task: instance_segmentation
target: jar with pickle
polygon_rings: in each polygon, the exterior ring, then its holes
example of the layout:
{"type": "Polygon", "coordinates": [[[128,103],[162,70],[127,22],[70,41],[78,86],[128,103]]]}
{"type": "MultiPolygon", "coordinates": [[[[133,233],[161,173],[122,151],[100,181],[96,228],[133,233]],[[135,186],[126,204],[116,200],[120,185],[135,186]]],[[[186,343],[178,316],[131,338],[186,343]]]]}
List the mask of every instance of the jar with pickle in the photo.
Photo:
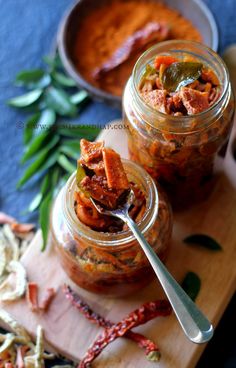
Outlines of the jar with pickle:
{"type": "MultiPolygon", "coordinates": [[[[129,229],[117,219],[106,216],[102,218],[98,217],[88,203],[91,199],[83,197],[84,193],[80,192],[78,198],[78,172],[72,175],[55,200],[51,215],[51,225],[52,239],[57,251],[63,268],[70,278],[79,286],[90,291],[109,296],[119,296],[129,294],[147,285],[155,275],[145,255],[129,229]]],[[[152,247],[162,260],[166,260],[169,247],[172,229],[172,212],[168,201],[162,190],[157,188],[152,178],[142,167],[128,160],[122,160],[122,165],[129,181],[133,185],[136,201],[131,209],[130,214],[152,247]]]]}
{"type": "Polygon", "coordinates": [[[161,184],[168,194],[174,208],[181,209],[208,197],[212,191],[215,180],[215,173],[222,168],[222,156],[227,144],[233,120],[234,110],[234,99],[226,66],[220,56],[207,47],[199,43],[188,41],[169,41],[160,43],[148,50],[140,57],[126,86],[123,97],[123,119],[128,132],[128,144],[130,159],[141,164],[154,179],[161,184]]]}

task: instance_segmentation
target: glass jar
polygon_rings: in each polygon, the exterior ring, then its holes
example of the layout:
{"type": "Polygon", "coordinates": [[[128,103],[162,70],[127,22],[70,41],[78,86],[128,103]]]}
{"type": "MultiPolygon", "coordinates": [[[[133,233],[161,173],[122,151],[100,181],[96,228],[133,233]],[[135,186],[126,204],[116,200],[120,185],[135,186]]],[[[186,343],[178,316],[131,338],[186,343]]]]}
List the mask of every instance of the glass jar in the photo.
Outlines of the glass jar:
{"type": "Polygon", "coordinates": [[[221,58],[213,51],[201,44],[188,41],[167,41],[156,45],[145,52],[139,59],[134,67],[132,75],[127,83],[123,97],[123,114],[124,122],[128,132],[128,144],[130,159],[139,163],[149,172],[154,179],[160,183],[167,192],[174,208],[182,208],[206,198],[211,192],[214,179],[214,173],[217,166],[222,163],[218,154],[223,152],[222,147],[226,147],[233,121],[234,107],[234,98],[232,92],[227,69],[221,58]],[[181,59],[182,55],[195,58],[213,70],[217,76],[222,86],[222,95],[208,110],[189,116],[178,116],[168,115],[158,111],[147,105],[139,95],[138,87],[147,64],[152,64],[158,54],[171,55],[181,59]]]}
{"type": "MultiPolygon", "coordinates": [[[[74,193],[77,189],[75,174],[73,174],[58,195],[54,203],[51,216],[51,226],[52,238],[58,252],[62,266],[71,279],[78,285],[90,291],[113,296],[119,296],[129,294],[141,288],[150,282],[154,275],[150,264],[130,230],[126,230],[118,233],[106,233],[92,230],[77,218],[74,208],[74,193]]],[[[157,191],[156,185],[150,175],[146,173],[142,167],[130,161],[122,160],[128,179],[138,185],[145,195],[146,201],[146,209],[142,219],[138,224],[140,229],[150,244],[163,261],[165,261],[170,242],[172,227],[172,214],[169,203],[161,189],[157,191]]]]}

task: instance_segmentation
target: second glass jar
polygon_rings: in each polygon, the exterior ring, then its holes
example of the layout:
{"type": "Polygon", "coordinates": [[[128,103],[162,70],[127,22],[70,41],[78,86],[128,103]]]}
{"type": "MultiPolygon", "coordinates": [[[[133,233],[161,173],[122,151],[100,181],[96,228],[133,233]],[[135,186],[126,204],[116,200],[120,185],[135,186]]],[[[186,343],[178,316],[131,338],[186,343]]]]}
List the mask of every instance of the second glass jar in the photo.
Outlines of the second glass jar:
{"type": "Polygon", "coordinates": [[[167,41],[154,46],[143,54],[136,63],[131,77],[126,86],[123,97],[123,109],[124,123],[128,130],[128,147],[131,160],[138,162],[148,171],[155,180],[162,184],[169,196],[174,208],[181,209],[206,198],[211,192],[214,181],[214,174],[219,151],[226,145],[232,125],[234,110],[234,100],[227,70],[223,61],[216,53],[203,45],[188,41],[167,41]],[[196,59],[213,70],[219,79],[222,87],[222,94],[218,101],[207,110],[201,113],[190,116],[175,116],[162,113],[145,104],[139,94],[139,85],[147,64],[153,64],[154,59],[158,54],[174,56],[180,58],[184,55],[196,59]]]}

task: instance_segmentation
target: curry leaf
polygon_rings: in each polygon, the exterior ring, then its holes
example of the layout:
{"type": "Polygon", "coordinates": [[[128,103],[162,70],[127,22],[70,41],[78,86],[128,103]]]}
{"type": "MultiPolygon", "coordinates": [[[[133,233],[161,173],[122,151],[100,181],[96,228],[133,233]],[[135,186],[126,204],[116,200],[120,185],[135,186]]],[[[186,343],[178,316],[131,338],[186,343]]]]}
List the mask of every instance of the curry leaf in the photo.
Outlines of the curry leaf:
{"type": "Polygon", "coordinates": [[[48,155],[48,152],[44,150],[37,156],[37,157],[33,163],[26,169],[23,175],[19,181],[18,180],[17,187],[18,189],[24,185],[32,176],[38,172],[38,171],[42,166],[46,159],[48,155]]]}
{"type": "Polygon", "coordinates": [[[48,138],[49,136],[49,132],[47,131],[36,136],[30,144],[28,145],[26,150],[21,159],[21,163],[23,164],[24,163],[29,159],[36,153],[38,152],[48,138]]]}
{"type": "Polygon", "coordinates": [[[63,169],[67,171],[67,172],[72,174],[72,173],[76,171],[76,166],[75,166],[67,159],[65,155],[61,154],[58,158],[58,162],[63,169]]]}
{"type": "Polygon", "coordinates": [[[33,133],[36,126],[40,117],[40,113],[38,112],[29,118],[26,122],[24,129],[24,143],[26,144],[30,142],[33,136],[33,133]]]}
{"type": "Polygon", "coordinates": [[[41,192],[37,193],[36,195],[31,202],[28,208],[28,212],[34,212],[39,206],[42,200],[43,196],[41,192]]]}
{"type": "Polygon", "coordinates": [[[198,79],[201,75],[201,71],[203,66],[201,63],[195,62],[175,62],[177,63],[172,63],[170,66],[165,69],[162,75],[162,82],[163,86],[167,91],[174,92],[198,79]]]}
{"type": "Polygon", "coordinates": [[[49,226],[50,214],[51,205],[53,197],[53,195],[52,190],[45,198],[42,202],[40,207],[39,214],[39,223],[42,230],[43,242],[43,244],[41,249],[43,252],[46,248],[48,237],[49,226]]]}
{"type": "Polygon", "coordinates": [[[194,301],[195,301],[198,294],[200,290],[201,286],[201,281],[199,277],[196,273],[192,272],[188,272],[185,277],[181,285],[182,285],[182,287],[189,297],[194,301]]]}
{"type": "Polygon", "coordinates": [[[41,115],[37,125],[38,125],[39,129],[46,129],[50,127],[55,123],[56,119],[56,115],[54,110],[49,108],[48,108],[44,110],[41,115]]]}
{"type": "Polygon", "coordinates": [[[75,104],[76,104],[76,105],[81,103],[88,99],[88,93],[86,91],[82,90],[83,91],[80,91],[70,97],[70,101],[75,104]]]}
{"type": "Polygon", "coordinates": [[[89,140],[94,140],[100,132],[101,131],[100,128],[93,126],[89,126],[71,125],[71,127],[70,128],[60,127],[58,129],[60,134],[66,137],[79,138],[77,139],[84,138],[85,138],[89,140]]]}
{"type": "Polygon", "coordinates": [[[195,245],[199,246],[204,247],[213,251],[218,251],[222,250],[222,248],[221,246],[216,240],[209,236],[204,234],[194,234],[187,237],[183,240],[186,244],[191,245],[195,245]]]}
{"type": "Polygon", "coordinates": [[[60,148],[61,152],[72,158],[76,160],[78,159],[80,152],[80,141],[78,140],[63,140],[60,148]]]}
{"type": "Polygon", "coordinates": [[[47,106],[52,109],[57,113],[60,115],[65,116],[75,116],[77,112],[77,109],[75,105],[71,102],[68,94],[64,91],[51,86],[47,90],[45,95],[47,106]]]}
{"type": "Polygon", "coordinates": [[[23,95],[13,98],[7,101],[8,105],[15,107],[20,108],[26,107],[31,105],[39,99],[43,92],[43,90],[41,89],[37,89],[23,95]]]}
{"type": "Polygon", "coordinates": [[[76,85],[75,81],[71,78],[66,76],[65,74],[57,72],[53,71],[55,72],[52,72],[52,76],[56,81],[57,82],[61,85],[65,87],[75,87],[76,85]]]}
{"type": "Polygon", "coordinates": [[[19,73],[18,74],[15,81],[16,81],[16,85],[21,86],[25,86],[29,88],[43,88],[49,85],[51,81],[51,79],[49,75],[45,73],[42,69],[35,69],[33,70],[26,70],[19,73]]]}

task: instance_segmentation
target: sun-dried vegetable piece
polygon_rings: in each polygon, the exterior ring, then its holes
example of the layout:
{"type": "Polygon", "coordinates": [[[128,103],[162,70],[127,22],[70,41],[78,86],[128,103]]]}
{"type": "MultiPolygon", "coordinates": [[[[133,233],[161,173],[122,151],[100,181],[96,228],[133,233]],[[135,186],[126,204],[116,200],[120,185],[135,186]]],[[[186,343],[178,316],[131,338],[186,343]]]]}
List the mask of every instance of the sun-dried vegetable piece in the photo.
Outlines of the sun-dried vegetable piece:
{"type": "Polygon", "coordinates": [[[38,284],[34,282],[29,282],[27,285],[26,298],[31,310],[34,312],[39,310],[38,299],[38,284]]]}
{"type": "Polygon", "coordinates": [[[81,159],[87,163],[101,158],[102,156],[102,149],[104,146],[104,142],[90,142],[85,139],[81,139],[80,143],[81,153],[81,159]]]}
{"type": "Polygon", "coordinates": [[[219,80],[213,70],[209,69],[206,69],[204,68],[201,73],[201,79],[205,81],[206,82],[208,82],[216,86],[219,86],[220,84],[219,80]]]}
{"type": "Polygon", "coordinates": [[[95,78],[99,78],[109,71],[113,70],[130,58],[134,52],[141,50],[151,42],[155,41],[158,42],[165,40],[169,35],[170,28],[164,23],[151,22],[147,24],[142,28],[138,30],[126,39],[122,45],[118,48],[109,60],[105,62],[102,66],[95,69],[93,75],[95,78]]]}
{"type": "Polygon", "coordinates": [[[11,259],[15,261],[18,261],[19,257],[19,252],[20,254],[19,247],[19,241],[16,237],[11,229],[10,225],[6,224],[5,224],[2,229],[5,237],[9,244],[10,245],[12,254],[11,259]]]}
{"type": "Polygon", "coordinates": [[[124,190],[129,188],[129,183],[123,166],[121,160],[120,155],[110,148],[103,148],[102,152],[104,164],[108,187],[111,188],[119,190],[124,190]]]}
{"type": "Polygon", "coordinates": [[[3,212],[0,212],[0,225],[6,224],[10,224],[16,221],[15,220],[13,217],[12,217],[8,215],[3,212]]]}
{"type": "Polygon", "coordinates": [[[7,291],[1,294],[0,299],[2,301],[12,301],[17,299],[21,297],[25,293],[26,287],[26,271],[22,264],[19,262],[15,261],[11,261],[8,266],[7,269],[9,273],[15,273],[16,277],[16,285],[14,290],[7,291]]]}
{"type": "Polygon", "coordinates": [[[8,333],[7,335],[6,333],[6,337],[5,340],[1,346],[0,347],[0,354],[4,353],[6,351],[10,348],[14,341],[15,335],[12,333],[8,333]]]}
{"type": "Polygon", "coordinates": [[[16,364],[16,367],[19,368],[25,368],[24,362],[24,358],[26,353],[29,349],[29,347],[25,345],[23,346],[17,346],[16,364]]]}
{"type": "Polygon", "coordinates": [[[40,306],[40,309],[44,311],[48,311],[47,310],[49,307],[52,301],[56,294],[55,289],[53,288],[47,288],[46,291],[46,293],[44,297],[40,306]]]}
{"type": "Polygon", "coordinates": [[[189,88],[185,87],[180,90],[179,94],[182,100],[183,104],[187,111],[189,115],[197,114],[209,108],[209,104],[208,100],[209,94],[208,92],[202,92],[189,88]]]}
{"type": "Polygon", "coordinates": [[[44,366],[43,357],[44,349],[43,334],[43,330],[41,326],[39,325],[37,328],[37,334],[35,352],[35,368],[43,368],[44,366]]]}
{"type": "Polygon", "coordinates": [[[35,227],[35,225],[33,224],[28,223],[27,225],[27,223],[23,224],[23,223],[14,222],[11,224],[11,228],[13,232],[20,233],[28,233],[32,231],[35,227]]]}
{"type": "Polygon", "coordinates": [[[22,326],[18,324],[18,322],[13,319],[10,315],[9,313],[2,309],[0,309],[0,320],[10,328],[15,334],[20,336],[24,338],[27,342],[31,342],[31,339],[27,332],[22,326]]]}
{"type": "Polygon", "coordinates": [[[5,270],[7,263],[6,256],[5,245],[2,241],[1,243],[1,236],[0,238],[0,276],[2,276],[5,270]]]}
{"type": "Polygon", "coordinates": [[[163,113],[166,113],[167,111],[167,101],[166,97],[167,95],[167,91],[163,90],[159,90],[157,89],[150,92],[147,92],[141,93],[141,95],[144,101],[150,106],[154,108],[163,113]]]}

